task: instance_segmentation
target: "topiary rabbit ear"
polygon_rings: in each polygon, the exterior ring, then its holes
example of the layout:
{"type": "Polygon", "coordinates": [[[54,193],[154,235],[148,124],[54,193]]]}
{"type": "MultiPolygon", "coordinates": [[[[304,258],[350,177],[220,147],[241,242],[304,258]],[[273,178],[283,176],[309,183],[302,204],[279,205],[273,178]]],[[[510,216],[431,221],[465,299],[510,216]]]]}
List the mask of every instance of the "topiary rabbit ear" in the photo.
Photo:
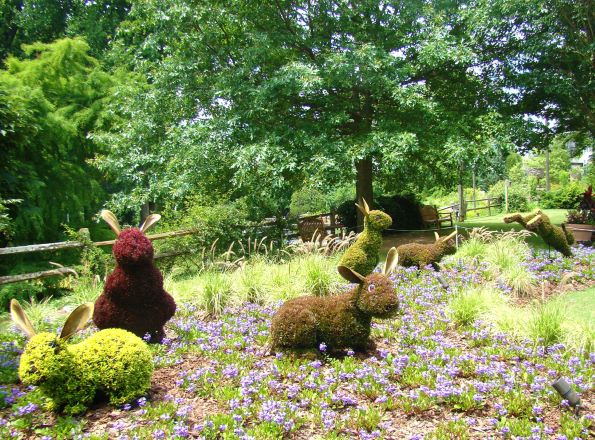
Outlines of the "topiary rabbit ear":
{"type": "Polygon", "coordinates": [[[392,272],[398,263],[398,253],[396,248],[392,247],[388,252],[386,260],[383,269],[383,274],[388,274],[392,272]]]}
{"type": "Polygon", "coordinates": [[[60,335],[60,339],[66,340],[84,327],[93,314],[93,303],[87,303],[79,306],[70,314],[65,323],[60,335]]]}
{"type": "Polygon", "coordinates": [[[456,229],[455,231],[454,231],[450,234],[448,236],[444,237],[443,238],[444,241],[448,241],[453,238],[456,237],[457,233],[456,229]]]}
{"type": "Polygon", "coordinates": [[[338,271],[341,276],[348,281],[353,282],[351,283],[362,284],[364,281],[365,277],[353,270],[345,266],[338,266],[338,271]]]}
{"type": "Polygon", "coordinates": [[[362,200],[366,215],[370,213],[370,209],[369,206],[364,198],[362,198],[362,200]]]}
{"type": "Polygon", "coordinates": [[[36,333],[32,325],[20,304],[16,299],[12,299],[10,303],[10,312],[12,320],[29,338],[33,337],[36,333]]]}
{"type": "Polygon", "coordinates": [[[360,211],[361,211],[364,216],[367,216],[370,212],[369,206],[365,200],[365,199],[362,198],[361,201],[361,205],[357,203],[355,204],[360,211]]]}
{"type": "Polygon", "coordinates": [[[150,228],[157,222],[160,220],[161,216],[158,214],[150,214],[145,220],[141,226],[140,229],[143,233],[147,231],[150,228]]]}
{"type": "Polygon", "coordinates": [[[107,210],[102,210],[100,214],[100,215],[104,221],[108,224],[113,231],[118,235],[120,234],[121,230],[119,223],[116,217],[111,211],[107,210]]]}

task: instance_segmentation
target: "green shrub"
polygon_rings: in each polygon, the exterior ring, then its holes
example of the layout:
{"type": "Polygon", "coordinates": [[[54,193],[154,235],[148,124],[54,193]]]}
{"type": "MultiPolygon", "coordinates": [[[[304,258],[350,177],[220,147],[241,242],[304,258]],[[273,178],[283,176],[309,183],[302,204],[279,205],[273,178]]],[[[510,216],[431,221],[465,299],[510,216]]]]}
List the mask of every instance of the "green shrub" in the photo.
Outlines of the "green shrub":
{"type": "Polygon", "coordinates": [[[559,189],[541,194],[540,199],[540,206],[544,209],[577,209],[582,199],[585,190],[584,186],[577,182],[572,183],[561,187],[559,189]]]}
{"type": "Polygon", "coordinates": [[[357,209],[355,205],[355,199],[351,199],[343,202],[337,206],[336,211],[339,217],[342,224],[349,229],[354,230],[357,226],[357,209]]]}
{"type": "Polygon", "coordinates": [[[167,208],[163,213],[164,220],[162,230],[170,231],[188,229],[195,229],[196,233],[182,237],[175,237],[155,243],[156,253],[163,252],[183,252],[196,255],[200,255],[204,249],[209,249],[216,242],[217,251],[226,251],[233,242],[244,238],[246,230],[252,225],[248,218],[247,209],[241,202],[233,202],[213,204],[200,197],[196,197],[188,200],[183,210],[179,211],[167,208]]]}
{"type": "MultiPolygon", "coordinates": [[[[398,194],[390,196],[380,196],[375,198],[374,203],[375,208],[384,212],[392,218],[391,229],[421,229],[423,226],[421,215],[419,211],[420,205],[414,194],[398,194]]],[[[337,213],[340,217],[343,224],[349,228],[355,228],[357,225],[357,211],[355,205],[356,201],[353,199],[344,202],[337,207],[337,213]]]]}
{"type": "Polygon", "coordinates": [[[423,229],[423,223],[420,211],[420,204],[414,194],[397,194],[390,196],[384,196],[378,197],[376,201],[379,209],[389,215],[392,219],[392,229],[423,229]]]}
{"type": "Polygon", "coordinates": [[[54,282],[48,281],[44,282],[40,280],[35,280],[8,284],[0,287],[0,306],[2,310],[7,310],[11,299],[16,299],[20,301],[39,300],[57,293],[57,288],[54,282]]]}
{"type": "MultiPolygon", "coordinates": [[[[525,212],[529,210],[529,203],[528,199],[529,189],[527,186],[519,184],[511,184],[508,189],[508,211],[518,211],[525,212]]],[[[488,190],[488,196],[496,199],[496,203],[500,203],[503,210],[505,208],[504,185],[504,181],[498,181],[488,190]]]]}
{"type": "Polygon", "coordinates": [[[0,305],[3,310],[7,310],[11,299],[16,299],[20,302],[26,301],[32,298],[40,298],[44,289],[43,284],[38,281],[34,281],[30,282],[26,282],[10,284],[0,287],[0,305]]]}
{"type": "Polygon", "coordinates": [[[330,208],[327,198],[323,192],[315,188],[309,187],[304,187],[292,193],[290,207],[290,214],[293,216],[297,216],[305,214],[317,214],[327,212],[331,209],[330,208]]]}

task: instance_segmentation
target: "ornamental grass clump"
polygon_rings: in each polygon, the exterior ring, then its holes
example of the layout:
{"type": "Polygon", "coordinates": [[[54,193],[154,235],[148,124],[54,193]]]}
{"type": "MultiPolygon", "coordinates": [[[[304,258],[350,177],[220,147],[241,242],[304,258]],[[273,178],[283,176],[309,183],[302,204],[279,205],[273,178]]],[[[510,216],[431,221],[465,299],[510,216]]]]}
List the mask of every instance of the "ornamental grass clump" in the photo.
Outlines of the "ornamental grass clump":
{"type": "Polygon", "coordinates": [[[397,247],[398,260],[398,264],[405,267],[417,266],[418,268],[422,268],[429,264],[435,265],[446,255],[454,254],[456,250],[455,238],[458,231],[454,231],[450,234],[442,237],[435,233],[436,242],[431,244],[413,243],[408,243],[397,247]]]}
{"type": "Polygon", "coordinates": [[[70,314],[59,336],[48,332],[36,333],[28,318],[17,301],[11,300],[11,316],[14,323],[30,338],[20,359],[19,375],[24,385],[38,387],[44,395],[50,399],[50,408],[74,414],[82,412],[100,395],[106,395],[112,405],[120,405],[140,396],[149,389],[153,366],[151,354],[147,346],[141,339],[129,332],[121,329],[109,329],[98,332],[79,343],[70,345],[66,343],[67,339],[83,328],[93,313],[93,307],[90,303],[79,306],[70,314]]]}
{"type": "Polygon", "coordinates": [[[479,288],[465,290],[464,291],[455,296],[450,300],[448,305],[451,317],[457,326],[464,327],[471,325],[479,318],[481,314],[487,310],[488,305],[488,301],[486,297],[486,292],[479,288]]]}
{"type": "Polygon", "coordinates": [[[103,292],[95,303],[93,321],[99,329],[114,328],[122,328],[142,337],[148,334],[151,342],[161,342],[164,336],[164,325],[175,313],[176,305],[172,297],[163,289],[163,278],[153,261],[154,251],[150,240],[146,237],[145,232],[160,219],[159,215],[153,214],[148,217],[140,228],[129,228],[122,231],[113,213],[105,210],[101,213],[103,219],[107,222],[118,237],[112,251],[117,264],[113,272],[107,277],[103,292]]]}
{"type": "Polygon", "coordinates": [[[365,351],[375,346],[370,338],[372,317],[389,318],[398,311],[399,301],[392,281],[388,276],[396,264],[396,249],[392,248],[389,252],[382,272],[371,274],[365,277],[346,266],[339,266],[338,271],[346,279],[358,285],[342,295],[324,297],[308,296],[298,298],[285,302],[273,317],[271,327],[271,352],[288,349],[316,352],[324,344],[324,349],[335,350],[349,348],[358,351],[365,351]]]}
{"type": "Polygon", "coordinates": [[[541,304],[536,307],[533,315],[529,323],[529,330],[530,334],[535,341],[545,346],[549,346],[561,341],[564,334],[562,326],[564,319],[564,314],[558,304],[551,304],[541,304]]]}
{"type": "Polygon", "coordinates": [[[362,212],[364,219],[364,229],[353,244],[345,252],[339,263],[340,267],[345,267],[364,276],[366,276],[372,272],[378,263],[379,259],[378,255],[382,244],[382,231],[391,226],[392,220],[390,216],[379,210],[370,210],[366,201],[362,199],[362,205],[356,204],[357,208],[362,212]]]}
{"type": "Polygon", "coordinates": [[[545,243],[557,250],[565,256],[568,257],[572,256],[572,251],[570,246],[574,243],[574,239],[571,233],[565,229],[564,225],[560,226],[553,225],[550,221],[549,217],[538,209],[524,217],[518,213],[509,215],[504,217],[504,223],[518,222],[526,229],[535,233],[541,237],[545,243]]]}

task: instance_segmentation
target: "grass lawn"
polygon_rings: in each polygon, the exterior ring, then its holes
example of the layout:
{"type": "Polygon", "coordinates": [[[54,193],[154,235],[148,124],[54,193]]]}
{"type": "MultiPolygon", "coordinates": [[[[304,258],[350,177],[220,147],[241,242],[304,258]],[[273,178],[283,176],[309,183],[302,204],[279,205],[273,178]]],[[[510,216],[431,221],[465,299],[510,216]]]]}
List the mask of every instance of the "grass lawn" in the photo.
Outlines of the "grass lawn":
{"type": "Polygon", "coordinates": [[[556,298],[552,301],[560,305],[564,309],[567,316],[572,316],[577,322],[595,326],[595,287],[591,287],[591,288],[584,290],[572,292],[556,298]]]}

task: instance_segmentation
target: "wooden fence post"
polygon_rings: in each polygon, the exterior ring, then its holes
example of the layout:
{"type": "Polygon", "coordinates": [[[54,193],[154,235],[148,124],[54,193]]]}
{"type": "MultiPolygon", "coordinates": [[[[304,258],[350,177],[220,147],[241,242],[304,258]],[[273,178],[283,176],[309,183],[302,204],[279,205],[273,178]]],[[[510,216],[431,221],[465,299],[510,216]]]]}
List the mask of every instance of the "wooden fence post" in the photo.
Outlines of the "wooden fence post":
{"type": "Polygon", "coordinates": [[[505,207],[505,212],[507,212],[509,211],[508,192],[509,180],[505,180],[504,183],[504,189],[505,207]]]}

